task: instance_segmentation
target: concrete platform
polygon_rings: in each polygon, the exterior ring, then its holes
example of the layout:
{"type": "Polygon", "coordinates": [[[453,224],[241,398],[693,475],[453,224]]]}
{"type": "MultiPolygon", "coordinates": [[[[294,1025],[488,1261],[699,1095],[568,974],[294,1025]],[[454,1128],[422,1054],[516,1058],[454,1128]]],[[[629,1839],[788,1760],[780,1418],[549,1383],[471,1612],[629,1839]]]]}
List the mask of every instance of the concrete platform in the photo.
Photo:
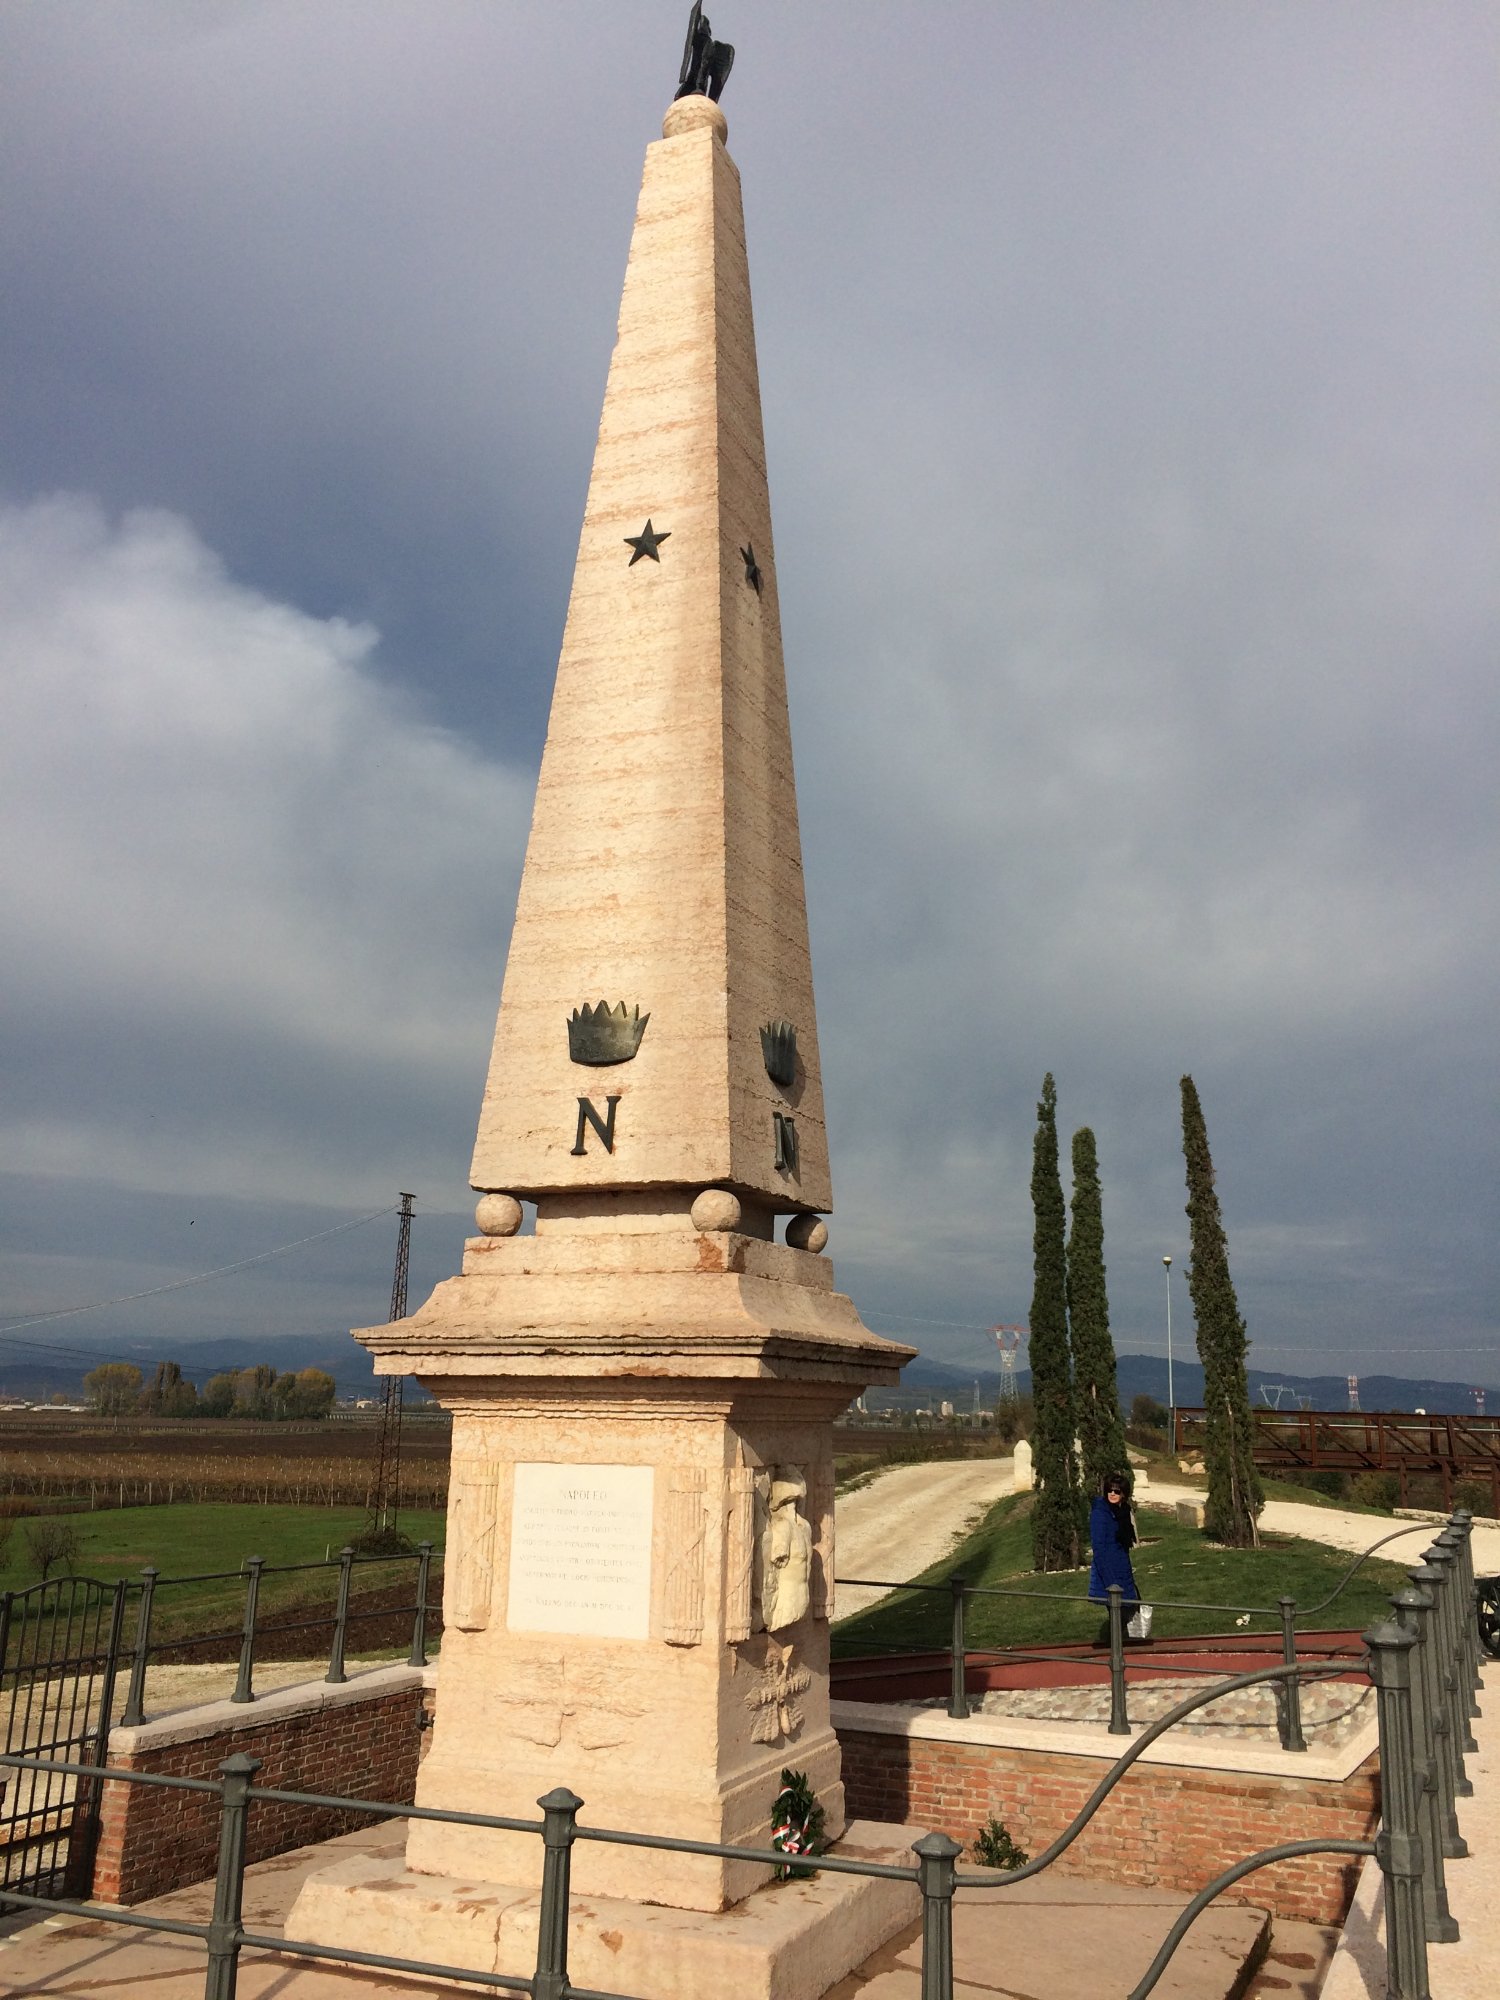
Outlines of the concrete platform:
{"type": "MultiPolygon", "coordinates": [[[[571,1898],[568,1955],[569,1981],[586,1988],[632,1996],[634,2000],[699,2000],[708,1993],[743,2000],[817,2000],[889,1939],[909,1928],[921,1907],[914,1884],[821,1871],[808,1878],[766,1885],[720,1914],[577,1893],[571,1898]]],[[[348,1857],[308,1877],[287,1920],[285,1935],[392,1956],[426,1959],[529,1978],[537,1961],[540,1905],[536,1890],[416,1873],[398,1861],[367,1853],[348,1857]]],[[[831,1851],[841,1858],[905,1867],[922,1829],[855,1821],[831,1851]]]]}
{"type": "MultiPolygon", "coordinates": [[[[1055,2000],[1074,1994],[1113,2000],[1128,1991],[1187,1898],[1169,1893],[1046,1877],[985,1902],[982,1892],[965,1892],[955,1912],[955,2000],[1055,2000]]],[[[10,1920],[0,1938],[0,2000],[202,2000],[205,1954],[197,1942],[125,1930],[99,1922],[56,1918],[10,1920]]],[[[1205,1913],[1157,1990],[1162,2000],[1239,2000],[1266,1944],[1267,1924],[1259,1912],[1240,1906],[1222,1906],[1205,1913]]],[[[418,1978],[325,1967],[264,1953],[245,1952],[240,1965],[239,2000],[452,2000],[453,1985],[418,1978]]],[[[357,1859],[400,1865],[404,1830],[383,1826],[280,1856],[246,1871],[246,1924],[277,1934],[305,1880],[337,1863],[357,1859]]],[[[833,1988],[828,2000],[918,2000],[920,1956],[919,1928],[914,1922],[833,1988]]],[[[198,1884],[139,1907],[152,1913],[205,1921],[211,1905],[211,1885],[198,1884]]],[[[737,1984],[701,1989],[701,2000],[742,2000],[737,1984]]],[[[597,1990],[631,1992],[610,1981],[597,1990]]]]}
{"type": "MultiPolygon", "coordinates": [[[[961,1891],[955,1905],[955,2000],[1119,2000],[1140,1978],[1188,1898],[1174,1893],[1083,1881],[1047,1872],[1012,1889],[961,1891]]],[[[1153,2000],[1240,2000],[1266,1952],[1272,1926],[1265,1912],[1242,1905],[1218,1905],[1199,1918],[1155,1989],[1153,2000]]],[[[831,1990],[826,2000],[918,2000],[922,1941],[916,1927],[831,1990]]]]}

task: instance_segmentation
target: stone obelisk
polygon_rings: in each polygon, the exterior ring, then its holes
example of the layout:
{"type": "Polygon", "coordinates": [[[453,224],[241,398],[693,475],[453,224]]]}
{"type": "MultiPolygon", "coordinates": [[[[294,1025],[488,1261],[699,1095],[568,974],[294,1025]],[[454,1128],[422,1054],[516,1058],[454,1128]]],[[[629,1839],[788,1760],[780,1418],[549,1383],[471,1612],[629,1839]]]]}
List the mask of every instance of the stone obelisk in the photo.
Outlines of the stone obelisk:
{"type": "MultiPolygon", "coordinates": [[[[783,1766],[806,1772],[836,1836],[845,1826],[838,1750],[828,1715],[828,1621],[833,1585],[833,1419],[869,1382],[891,1383],[910,1352],[868,1332],[822,1257],[831,1195],[740,187],[716,101],[679,96],[647,156],[473,1165],[479,1227],[461,1267],[410,1319],[360,1333],[382,1373],[415,1374],[455,1418],[435,1739],[419,1780],[419,1805],[524,1817],[559,1784],[584,1797],[584,1823],[714,1842],[766,1845],[783,1766]]],[[[397,1875],[360,1863],[310,1883],[293,1919],[304,1936],[347,1930],[429,1960],[465,1947],[485,1966],[522,1964],[542,1855],[531,1837],[416,1821],[397,1875]]],[[[631,1905],[710,1913],[755,1905],[764,1866],[582,1842],[573,1854],[574,1888],[629,1942],[631,1905]]],[[[625,1981],[644,1994],[662,1945],[659,1927],[625,1981]]],[[[899,1900],[866,1920],[861,1949],[904,1919],[899,1900]]],[[[691,1966],[696,1923],[683,1914],[674,1935],[691,1966]]]]}

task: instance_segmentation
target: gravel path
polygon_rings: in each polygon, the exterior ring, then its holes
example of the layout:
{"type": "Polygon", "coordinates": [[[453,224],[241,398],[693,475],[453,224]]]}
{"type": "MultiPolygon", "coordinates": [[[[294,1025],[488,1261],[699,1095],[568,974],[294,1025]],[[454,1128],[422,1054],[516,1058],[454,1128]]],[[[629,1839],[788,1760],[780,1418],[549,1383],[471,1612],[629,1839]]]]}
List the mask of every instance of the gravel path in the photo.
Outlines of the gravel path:
{"type": "MultiPolygon", "coordinates": [[[[984,1715],[1067,1722],[1107,1731],[1111,1691],[1105,1686],[985,1692],[974,1707],[984,1715]]],[[[1309,1745],[1316,1750],[1340,1747],[1374,1719],[1374,1690],[1348,1682],[1315,1682],[1303,1687],[1301,1702],[1302,1721],[1309,1745]]],[[[1206,1740],[1248,1740],[1274,1745],[1277,1739],[1276,1698],[1270,1686],[1244,1688],[1221,1698],[1175,1726],[1185,1734],[1206,1740]]],[[[1202,1677],[1165,1676],[1129,1684],[1128,1717],[1136,1729],[1157,1719],[1188,1694],[1202,1689],[1202,1677]]],[[[945,1709],[946,1697],[893,1704],[904,1708],[945,1709]]]]}
{"type": "MultiPolygon", "coordinates": [[[[1358,1554],[1402,1523],[1376,1515],[1273,1499],[1266,1503],[1259,1526],[1273,1533],[1291,1535],[1358,1554]]],[[[1500,1573],[1500,1524],[1476,1520],[1472,1540],[1475,1574],[1488,1575],[1500,1573]]],[[[1412,1522],[1409,1536],[1392,1542],[1379,1553],[1384,1558],[1412,1566],[1441,1529],[1437,1522],[1412,1522]]],[[[1141,1499],[1142,1506],[1203,1498],[1202,1488],[1153,1480],[1141,1499]]]]}
{"type": "MultiPolygon", "coordinates": [[[[945,1460],[894,1466],[836,1501],[836,1574],[898,1583],[917,1575],[944,1556],[992,1503],[1013,1490],[1014,1460],[1004,1459],[945,1460]]],[[[835,1617],[842,1618],[881,1600],[889,1591],[840,1586],[836,1592],[835,1617]]]]}

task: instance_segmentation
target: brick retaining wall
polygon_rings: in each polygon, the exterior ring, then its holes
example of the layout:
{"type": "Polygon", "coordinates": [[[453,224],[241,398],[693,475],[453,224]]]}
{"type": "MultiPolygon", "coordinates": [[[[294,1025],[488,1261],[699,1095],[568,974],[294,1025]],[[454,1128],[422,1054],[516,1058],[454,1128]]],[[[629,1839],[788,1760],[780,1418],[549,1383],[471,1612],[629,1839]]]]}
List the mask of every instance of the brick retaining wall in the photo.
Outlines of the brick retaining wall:
{"type": "MultiPolygon", "coordinates": [[[[1151,1752],[1134,1767],[1055,1866],[1063,1874],[1193,1893],[1237,1860],[1282,1841],[1314,1838],[1371,1839],[1379,1813],[1379,1764],[1367,1745],[1353,1744],[1343,1760],[1256,1753],[1196,1761],[1151,1752]]],[[[1034,1724],[1010,1736],[989,1717],[955,1725],[939,1714],[842,1701],[833,1705],[849,1816],[942,1829],[967,1843],[993,1813],[1033,1857],[1070,1823],[1114,1760],[1081,1732],[1034,1724]]],[[[110,1736],[110,1765],[172,1776],[217,1778],[219,1763],[241,1750],[262,1760],[257,1780],[266,1786],[403,1802],[413,1798],[418,1764],[428,1740],[419,1723],[433,1708],[435,1671],[396,1667],[362,1675],[338,1688],[316,1683],[279,1690],[248,1706],[217,1702],[110,1736]]],[[[113,1782],[104,1786],[93,1893],[99,1900],[132,1904],[214,1873],[219,1808],[216,1797],[113,1782]]],[[[1229,1898],[1323,1924],[1341,1922],[1359,1873],[1358,1860],[1311,1856],[1261,1869],[1227,1892],[1229,1898]]],[[[352,1814],[262,1802],[250,1810],[249,1859],[257,1860],[352,1829],[352,1814]]]]}
{"type": "MultiPolygon", "coordinates": [[[[1372,1839],[1379,1813],[1378,1759],[1367,1754],[1347,1776],[1294,1776],[1142,1760],[1132,1767],[1083,1832],[1055,1863],[1058,1873],[1193,1893],[1235,1862],[1269,1845],[1317,1837],[1372,1839]]],[[[894,1728],[861,1729],[848,1719],[855,1704],[840,1703],[836,1719],[849,1815],[934,1827],[968,1843],[993,1813],[1033,1858],[1070,1823],[1108,1770],[1111,1759],[980,1741],[941,1740],[894,1728]]],[[[1355,1858],[1308,1856],[1258,1870],[1226,1892],[1228,1898],[1270,1909],[1278,1915],[1334,1924],[1343,1920],[1362,1864],[1355,1858]]]]}
{"type": "MultiPolygon", "coordinates": [[[[111,1734],[108,1762],[115,1767],[177,1777],[217,1779],[222,1760],[241,1751],[262,1760],[255,1782],[272,1787],[408,1803],[414,1796],[417,1767],[426,1740],[419,1724],[427,1698],[423,1670],[400,1667],[366,1673],[338,1687],[316,1682],[276,1691],[247,1706],[218,1702],[111,1734]]],[[[216,1796],[114,1781],[104,1785],[92,1894],[99,1900],[130,1905],[215,1873],[220,1805],[216,1796]]],[[[336,1810],[258,1801],[250,1810],[247,1859],[252,1862],[353,1829],[359,1818],[336,1810]]]]}

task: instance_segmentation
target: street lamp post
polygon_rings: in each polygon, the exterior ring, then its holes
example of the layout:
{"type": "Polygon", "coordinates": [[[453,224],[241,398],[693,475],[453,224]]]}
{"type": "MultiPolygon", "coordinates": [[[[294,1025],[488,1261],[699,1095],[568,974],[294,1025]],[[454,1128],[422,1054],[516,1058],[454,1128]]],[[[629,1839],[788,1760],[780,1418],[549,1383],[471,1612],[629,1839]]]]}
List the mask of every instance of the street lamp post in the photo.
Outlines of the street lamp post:
{"type": "Polygon", "coordinates": [[[1170,1281],[1172,1261],[1171,1255],[1164,1255],[1162,1259],[1166,1276],[1166,1310],[1168,1389],[1170,1420],[1170,1449],[1175,1452],[1176,1448],[1175,1401],[1173,1367],[1171,1301],[1171,1285],[1170,1281]]]}

